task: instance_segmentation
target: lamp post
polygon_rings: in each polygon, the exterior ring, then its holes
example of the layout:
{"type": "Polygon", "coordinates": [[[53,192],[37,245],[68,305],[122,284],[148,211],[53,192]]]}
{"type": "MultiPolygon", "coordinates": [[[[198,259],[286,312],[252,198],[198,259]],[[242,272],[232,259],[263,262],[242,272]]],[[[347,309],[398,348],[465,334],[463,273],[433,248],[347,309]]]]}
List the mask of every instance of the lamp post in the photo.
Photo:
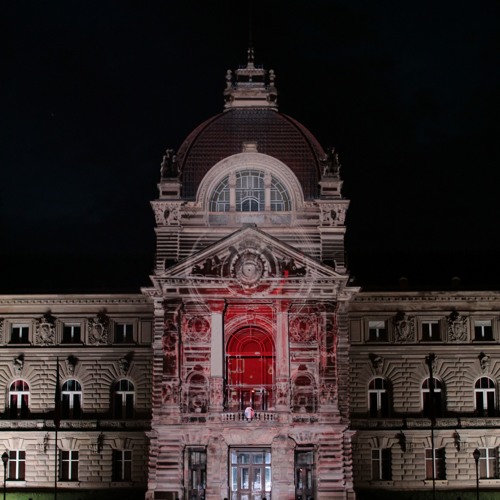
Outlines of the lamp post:
{"type": "Polygon", "coordinates": [[[476,448],[473,453],[474,461],[475,459],[476,473],[476,494],[477,500],[479,500],[479,467],[480,451],[476,448]]]}
{"type": "Polygon", "coordinates": [[[4,470],[3,492],[3,499],[5,500],[6,498],[6,475],[7,465],[9,458],[8,453],[6,452],[4,452],[1,457],[2,459],[4,470]]]}

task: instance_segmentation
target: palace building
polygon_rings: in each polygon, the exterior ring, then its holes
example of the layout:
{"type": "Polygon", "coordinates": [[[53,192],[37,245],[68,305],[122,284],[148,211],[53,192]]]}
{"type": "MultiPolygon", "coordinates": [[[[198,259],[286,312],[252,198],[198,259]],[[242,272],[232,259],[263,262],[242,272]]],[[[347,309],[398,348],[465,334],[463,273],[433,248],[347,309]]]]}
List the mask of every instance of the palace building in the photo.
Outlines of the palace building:
{"type": "Polygon", "coordinates": [[[367,291],[352,285],[346,265],[344,242],[349,201],[343,197],[340,159],[334,147],[325,150],[305,126],[279,111],[274,72],[255,65],[251,48],[246,65],[226,75],[223,111],[195,128],[176,151],[167,149],[161,167],[158,198],[152,201],[157,244],[150,286],[134,294],[0,296],[0,385],[3,389],[0,445],[3,455],[6,491],[52,498],[54,489],[63,498],[105,498],[114,493],[124,499],[171,500],[344,500],[386,498],[466,497],[480,489],[500,492],[499,464],[500,420],[497,416],[500,367],[500,293],[481,291],[367,291]]]}

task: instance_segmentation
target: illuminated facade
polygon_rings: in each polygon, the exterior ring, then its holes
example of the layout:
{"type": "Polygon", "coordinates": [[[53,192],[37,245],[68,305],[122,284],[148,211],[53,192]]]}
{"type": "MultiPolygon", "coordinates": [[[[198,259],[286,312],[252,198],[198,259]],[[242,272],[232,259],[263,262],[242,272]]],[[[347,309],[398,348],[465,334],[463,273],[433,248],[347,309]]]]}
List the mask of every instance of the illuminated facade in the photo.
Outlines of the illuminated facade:
{"type": "Polygon", "coordinates": [[[334,149],[324,150],[307,128],[278,110],[274,73],[255,66],[251,50],[245,67],[227,73],[224,111],[196,127],[176,152],[168,149],[162,161],[158,200],[151,201],[156,223],[157,247],[151,285],[138,294],[0,296],[0,413],[0,454],[5,450],[6,491],[30,494],[59,490],[68,498],[100,498],[184,500],[359,500],[385,498],[428,498],[433,491],[442,498],[473,498],[479,479],[481,490],[500,491],[499,455],[500,292],[430,291],[367,292],[351,286],[344,258],[345,219],[349,201],[343,198],[339,159],[334,149]]]}
{"type": "Polygon", "coordinates": [[[151,202],[156,216],[157,250],[153,286],[142,291],[154,302],[153,383],[153,409],[147,498],[233,499],[296,498],[353,498],[351,436],[348,424],[348,339],[347,306],[355,290],[348,287],[344,256],[345,215],[349,202],[342,198],[338,158],[334,150],[325,152],[306,127],[278,111],[273,72],[254,66],[251,50],[247,65],[227,75],[224,111],[194,129],[176,153],[168,149],[163,160],[158,200],[151,202]]]}

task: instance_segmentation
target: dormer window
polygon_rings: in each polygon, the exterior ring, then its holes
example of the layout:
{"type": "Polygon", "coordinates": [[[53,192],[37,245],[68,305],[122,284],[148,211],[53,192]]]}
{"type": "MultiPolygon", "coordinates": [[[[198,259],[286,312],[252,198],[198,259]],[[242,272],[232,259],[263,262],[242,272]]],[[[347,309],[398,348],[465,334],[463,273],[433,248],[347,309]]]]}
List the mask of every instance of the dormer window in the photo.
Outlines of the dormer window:
{"type": "Polygon", "coordinates": [[[247,169],[238,171],[225,177],[217,186],[213,192],[210,201],[210,212],[226,212],[230,211],[243,212],[282,211],[291,211],[290,195],[282,183],[273,176],[266,174],[260,170],[247,169]]]}

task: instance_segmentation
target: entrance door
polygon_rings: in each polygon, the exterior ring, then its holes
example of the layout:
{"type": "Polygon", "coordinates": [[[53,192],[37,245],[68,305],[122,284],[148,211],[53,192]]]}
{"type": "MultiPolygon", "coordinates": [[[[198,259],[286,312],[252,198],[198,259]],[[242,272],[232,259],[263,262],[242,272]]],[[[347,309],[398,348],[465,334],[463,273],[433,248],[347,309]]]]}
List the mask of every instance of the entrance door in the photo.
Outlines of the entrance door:
{"type": "Polygon", "coordinates": [[[239,449],[233,449],[231,453],[231,500],[271,500],[271,453],[269,449],[249,449],[245,450],[239,449]]]}

